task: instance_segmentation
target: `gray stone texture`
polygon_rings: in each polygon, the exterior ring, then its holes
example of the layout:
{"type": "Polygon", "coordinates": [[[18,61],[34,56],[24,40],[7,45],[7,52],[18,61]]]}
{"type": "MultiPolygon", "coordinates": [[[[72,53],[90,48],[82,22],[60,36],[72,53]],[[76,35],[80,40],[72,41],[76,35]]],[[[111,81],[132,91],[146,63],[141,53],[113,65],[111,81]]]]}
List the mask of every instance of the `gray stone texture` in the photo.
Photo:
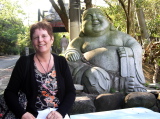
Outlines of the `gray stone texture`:
{"type": "Polygon", "coordinates": [[[142,48],[140,44],[133,37],[128,34],[122,32],[115,29],[111,23],[107,20],[105,15],[100,9],[96,8],[91,8],[84,11],[82,17],[82,26],[81,31],[78,37],[74,39],[70,42],[64,55],[68,61],[71,71],[73,78],[75,84],[80,84],[84,86],[84,92],[92,94],[96,94],[109,93],[113,89],[117,91],[121,91],[129,93],[130,92],[146,92],[146,88],[144,87],[145,79],[143,74],[142,65],[142,48]]]}
{"type": "Polygon", "coordinates": [[[149,108],[153,107],[156,103],[156,98],[154,94],[145,92],[135,92],[128,94],[125,98],[125,106],[126,108],[135,107],[144,107],[149,108]]]}
{"type": "Polygon", "coordinates": [[[93,102],[89,97],[85,96],[79,96],[77,97],[76,98],[76,99],[74,103],[70,112],[70,114],[77,114],[86,113],[95,112],[96,109],[93,102]]]}
{"type": "Polygon", "coordinates": [[[144,107],[152,110],[158,112],[160,112],[160,101],[154,93],[153,94],[148,92],[136,92],[130,93],[127,95],[122,94],[124,93],[109,93],[97,95],[95,94],[87,94],[82,92],[82,93],[77,94],[77,96],[76,101],[75,101],[73,106],[70,112],[70,114],[80,114],[94,112],[106,111],[120,109],[136,107],[144,107]]]}
{"type": "Polygon", "coordinates": [[[102,111],[106,111],[110,110],[121,109],[123,106],[124,98],[124,94],[122,93],[114,93],[110,94],[112,93],[108,93],[106,94],[102,94],[98,95],[94,101],[94,102],[96,109],[97,112],[102,111]]]}

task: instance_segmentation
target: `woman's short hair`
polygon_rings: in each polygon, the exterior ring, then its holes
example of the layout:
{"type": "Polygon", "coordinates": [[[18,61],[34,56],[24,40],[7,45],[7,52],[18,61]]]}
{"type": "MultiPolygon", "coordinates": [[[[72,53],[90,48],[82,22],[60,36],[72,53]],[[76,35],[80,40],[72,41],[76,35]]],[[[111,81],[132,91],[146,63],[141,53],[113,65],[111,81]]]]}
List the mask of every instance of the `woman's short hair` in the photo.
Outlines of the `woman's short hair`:
{"type": "Polygon", "coordinates": [[[42,29],[47,31],[51,38],[53,35],[53,29],[50,23],[44,20],[45,21],[41,21],[36,23],[32,25],[31,24],[30,31],[30,39],[32,40],[33,35],[36,29],[42,29]]]}

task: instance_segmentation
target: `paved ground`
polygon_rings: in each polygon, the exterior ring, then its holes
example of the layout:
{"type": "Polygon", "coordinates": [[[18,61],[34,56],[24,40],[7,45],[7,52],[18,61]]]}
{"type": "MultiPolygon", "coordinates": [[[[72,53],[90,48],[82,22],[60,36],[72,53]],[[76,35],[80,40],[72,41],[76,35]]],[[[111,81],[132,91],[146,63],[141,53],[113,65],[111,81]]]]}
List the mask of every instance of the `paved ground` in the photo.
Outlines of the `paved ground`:
{"type": "Polygon", "coordinates": [[[4,56],[0,56],[0,93],[1,95],[4,91],[8,83],[13,69],[15,64],[19,57],[19,55],[8,55],[4,56]]]}
{"type": "Polygon", "coordinates": [[[11,75],[13,68],[9,68],[11,69],[0,70],[0,94],[2,94],[7,85],[11,75]]]}

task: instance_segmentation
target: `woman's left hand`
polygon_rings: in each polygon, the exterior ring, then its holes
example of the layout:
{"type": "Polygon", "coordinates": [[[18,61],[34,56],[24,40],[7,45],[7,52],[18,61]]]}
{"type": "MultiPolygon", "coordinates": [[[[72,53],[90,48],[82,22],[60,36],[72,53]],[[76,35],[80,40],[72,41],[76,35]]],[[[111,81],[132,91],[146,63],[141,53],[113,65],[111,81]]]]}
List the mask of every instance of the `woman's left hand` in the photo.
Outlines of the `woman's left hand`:
{"type": "Polygon", "coordinates": [[[63,119],[62,115],[58,112],[56,111],[51,111],[46,118],[47,119],[63,119]]]}

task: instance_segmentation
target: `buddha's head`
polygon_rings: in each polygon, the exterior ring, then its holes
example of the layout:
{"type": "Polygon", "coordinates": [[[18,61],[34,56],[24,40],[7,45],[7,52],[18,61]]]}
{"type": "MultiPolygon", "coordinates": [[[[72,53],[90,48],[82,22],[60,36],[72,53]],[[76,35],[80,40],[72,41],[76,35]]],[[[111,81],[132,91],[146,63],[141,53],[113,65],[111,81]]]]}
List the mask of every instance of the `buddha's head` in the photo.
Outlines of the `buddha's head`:
{"type": "Polygon", "coordinates": [[[110,25],[111,25],[109,21],[106,18],[105,14],[100,9],[96,8],[90,8],[88,9],[83,12],[82,19],[82,28],[81,32],[86,36],[100,36],[106,33],[106,31],[110,29],[110,25]]]}

